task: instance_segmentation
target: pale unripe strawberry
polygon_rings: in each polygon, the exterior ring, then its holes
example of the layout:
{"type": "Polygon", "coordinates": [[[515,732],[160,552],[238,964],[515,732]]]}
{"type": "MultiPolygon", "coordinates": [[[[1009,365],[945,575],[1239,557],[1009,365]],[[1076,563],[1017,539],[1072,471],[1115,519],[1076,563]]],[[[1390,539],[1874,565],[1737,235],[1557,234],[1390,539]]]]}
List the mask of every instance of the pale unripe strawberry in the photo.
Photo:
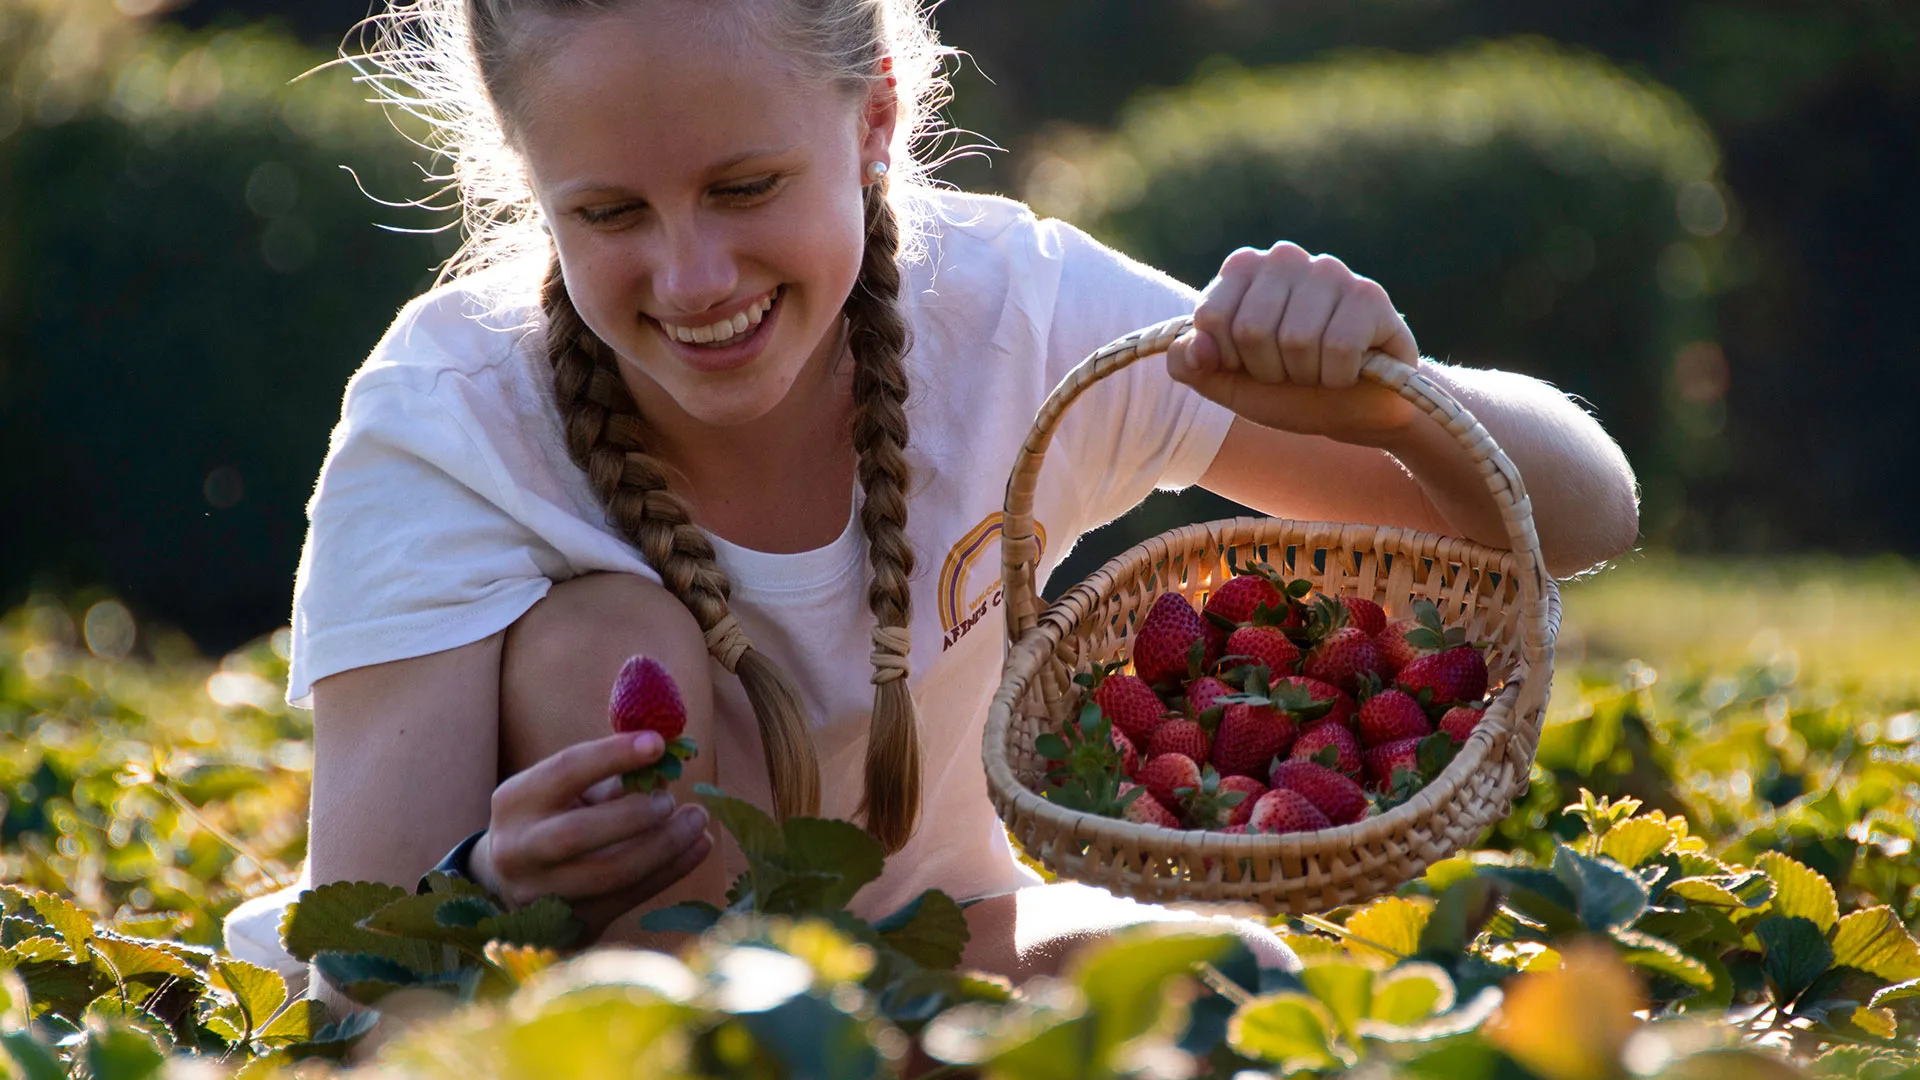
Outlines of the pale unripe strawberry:
{"type": "Polygon", "coordinates": [[[1390,688],[1375,695],[1361,705],[1356,725],[1362,747],[1370,748],[1409,738],[1420,738],[1432,733],[1432,725],[1416,700],[1402,691],[1390,688]]]}
{"type": "Polygon", "coordinates": [[[1169,591],[1158,596],[1137,629],[1132,643],[1131,658],[1137,675],[1152,685],[1181,680],[1188,673],[1190,652],[1194,644],[1205,640],[1205,622],[1183,595],[1169,591]]]}
{"type": "Polygon", "coordinates": [[[1109,727],[1109,741],[1121,752],[1123,776],[1134,777],[1138,764],[1138,752],[1133,742],[1117,728],[1109,727]]]}
{"type": "Polygon", "coordinates": [[[1345,725],[1328,720],[1323,720],[1305,729],[1295,741],[1290,753],[1290,759],[1298,761],[1313,761],[1326,746],[1333,746],[1338,753],[1332,768],[1353,777],[1359,777],[1362,768],[1361,749],[1355,736],[1345,725]]]}
{"type": "MultiPolygon", "coordinates": [[[[1122,814],[1125,820],[1173,829],[1179,828],[1179,822],[1173,813],[1155,799],[1151,793],[1143,790],[1127,806],[1122,814]]],[[[1123,796],[1138,785],[1122,782],[1117,792],[1123,796]]]]}
{"type": "Polygon", "coordinates": [[[1386,625],[1386,617],[1383,609],[1372,600],[1356,596],[1348,595],[1338,597],[1339,602],[1348,609],[1348,625],[1358,628],[1370,637],[1379,634],[1386,625]]]}
{"type": "Polygon", "coordinates": [[[1148,759],[1156,758],[1164,754],[1181,754],[1196,762],[1209,760],[1210,742],[1208,735],[1196,722],[1184,719],[1170,719],[1154,731],[1148,743],[1148,759]]]}
{"type": "Polygon", "coordinates": [[[1269,781],[1275,789],[1285,788],[1300,793],[1322,811],[1333,824],[1346,824],[1365,818],[1370,804],[1362,788],[1349,777],[1311,761],[1290,761],[1275,763],[1269,781]]]}
{"type": "Polygon", "coordinates": [[[1138,780],[1161,805],[1169,808],[1180,806],[1182,801],[1176,792],[1181,788],[1197,789],[1200,785],[1201,775],[1198,765],[1188,756],[1178,753],[1154,755],[1139,769],[1138,780]]]}
{"type": "Polygon", "coordinates": [[[1301,794],[1288,789],[1275,789],[1268,792],[1257,801],[1246,823],[1248,833],[1276,833],[1311,832],[1330,827],[1330,822],[1323,813],[1301,794]]]}
{"type": "Polygon", "coordinates": [[[611,690],[608,709],[612,730],[617,733],[652,731],[659,733],[663,741],[670,742],[684,733],[687,716],[677,685],[661,664],[649,657],[635,655],[626,661],[617,676],[611,690]]]}
{"type": "Polygon", "coordinates": [[[1488,673],[1484,658],[1471,645],[1460,645],[1416,660],[1400,670],[1395,677],[1396,684],[1416,698],[1423,689],[1431,691],[1431,703],[1435,705],[1457,702],[1473,702],[1481,700],[1487,692],[1488,673]]]}
{"type": "MultiPolygon", "coordinates": [[[[1250,626],[1237,629],[1226,638],[1223,657],[1247,657],[1251,663],[1265,664],[1270,673],[1270,682],[1295,671],[1301,655],[1299,649],[1279,628],[1270,626],[1250,626]]],[[[1230,663],[1237,664],[1244,661],[1235,660],[1230,663]]]]}
{"type": "Polygon", "coordinates": [[[1165,706],[1147,683],[1133,675],[1115,674],[1105,677],[1092,692],[1092,698],[1115,729],[1125,734],[1137,744],[1145,742],[1166,716],[1165,706]]]}
{"type": "Polygon", "coordinates": [[[1456,705],[1449,709],[1440,721],[1439,729],[1449,735],[1456,744],[1464,743],[1485,715],[1485,709],[1483,705],[1473,704],[1471,705],[1456,705]]]}

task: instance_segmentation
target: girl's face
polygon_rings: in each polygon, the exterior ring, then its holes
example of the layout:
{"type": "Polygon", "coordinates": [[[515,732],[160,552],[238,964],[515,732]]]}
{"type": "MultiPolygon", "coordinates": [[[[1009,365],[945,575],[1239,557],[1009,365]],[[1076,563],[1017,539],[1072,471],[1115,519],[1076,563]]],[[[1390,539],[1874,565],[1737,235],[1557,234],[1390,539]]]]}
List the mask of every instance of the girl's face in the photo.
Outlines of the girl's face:
{"type": "Polygon", "coordinates": [[[537,28],[545,35],[519,82],[518,143],[558,249],[570,295],[587,326],[621,356],[623,377],[652,411],[673,404],[695,422],[728,427],[760,419],[782,401],[805,370],[824,371],[839,341],[840,313],[858,274],[865,241],[862,189],[863,163],[885,158],[893,120],[890,100],[871,99],[805,76],[788,57],[745,34],[688,17],[672,5],[638,3],[604,15],[545,20],[537,28]]]}

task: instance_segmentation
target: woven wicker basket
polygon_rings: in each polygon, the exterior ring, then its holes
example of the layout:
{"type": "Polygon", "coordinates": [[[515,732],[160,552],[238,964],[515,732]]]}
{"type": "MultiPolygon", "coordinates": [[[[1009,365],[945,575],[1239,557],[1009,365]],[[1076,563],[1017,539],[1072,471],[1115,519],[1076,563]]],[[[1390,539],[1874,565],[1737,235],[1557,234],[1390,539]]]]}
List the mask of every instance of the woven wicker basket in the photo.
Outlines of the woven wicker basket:
{"type": "Polygon", "coordinates": [[[983,755],[992,802],[1015,839],[1052,872],[1144,900],[1256,904],[1270,912],[1307,913],[1352,904],[1391,891],[1474,840],[1524,793],[1546,703],[1560,612],[1557,589],[1543,567],[1528,500],[1517,471],[1481,425],[1441,387],[1408,367],[1376,354],[1366,361],[1362,377],[1390,386],[1441,422],[1475,460],[1502,512],[1513,547],[1509,552],[1457,538],[1391,527],[1242,517],[1182,527],[1149,539],[1112,560],[1043,612],[1035,581],[1037,553],[1032,497],[1046,450],[1064,410],[1101,379],[1167,347],[1192,323],[1184,317],[1138,331],[1103,348],[1077,366],[1046,401],[1010,476],[1001,541],[1010,649],[984,732],[983,755]],[[1392,616],[1406,616],[1417,599],[1433,600],[1447,625],[1464,625],[1470,640],[1485,642],[1494,697],[1482,721],[1448,768],[1405,804],[1356,823],[1311,833],[1245,835],[1159,828],[1067,809],[1037,794],[1045,767],[1034,740],[1077,714],[1085,691],[1071,681],[1075,674],[1128,655],[1131,632],[1160,592],[1176,588],[1197,604],[1229,575],[1229,554],[1240,564],[1263,560],[1290,578],[1307,577],[1323,592],[1373,598],[1392,616]]]}

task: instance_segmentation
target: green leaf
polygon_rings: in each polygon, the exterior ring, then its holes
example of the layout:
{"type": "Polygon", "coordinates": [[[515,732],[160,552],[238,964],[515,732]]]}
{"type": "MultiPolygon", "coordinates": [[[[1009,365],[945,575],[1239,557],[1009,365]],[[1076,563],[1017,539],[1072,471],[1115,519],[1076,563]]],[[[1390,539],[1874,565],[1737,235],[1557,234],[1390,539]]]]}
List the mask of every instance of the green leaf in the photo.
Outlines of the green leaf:
{"type": "Polygon", "coordinates": [[[1422,955],[1451,956],[1463,953],[1498,909],[1498,892],[1492,880],[1475,876],[1458,880],[1443,889],[1421,931],[1417,951],[1422,955]]]}
{"type": "Polygon", "coordinates": [[[1654,856],[1660,854],[1672,840],[1672,832],[1664,822],[1648,817],[1638,817],[1619,823],[1607,831],[1600,841],[1599,853],[1608,856],[1625,868],[1635,868],[1654,856]]]}
{"type": "Polygon", "coordinates": [[[1649,934],[1615,928],[1610,936],[1620,948],[1619,955],[1624,962],[1670,978],[1697,993],[1709,991],[1715,986],[1714,976],[1705,964],[1684,952],[1671,942],[1649,934]]]}
{"type": "Polygon", "coordinates": [[[873,925],[883,942],[923,967],[937,969],[952,969],[958,967],[970,935],[964,912],[948,893],[931,888],[873,925]]]}
{"type": "Polygon", "coordinates": [[[1920,946],[1906,930],[1896,913],[1888,906],[1877,906],[1856,911],[1839,920],[1832,941],[1835,963],[1861,970],[1888,980],[1898,981],[1920,978],[1920,946]]]}
{"type": "MultiPolygon", "coordinates": [[[[351,1014],[320,1029],[309,1040],[289,1045],[285,1051],[295,1059],[315,1057],[338,1060],[344,1058],[348,1051],[380,1022],[380,1013],[374,1010],[363,1010],[351,1014]]],[[[523,1072],[518,1075],[530,1075],[523,1072]]]]}
{"type": "Polygon", "coordinates": [[[721,909],[706,901],[687,901],[644,914],[639,921],[641,929],[651,932],[701,933],[711,928],[720,921],[723,913],[721,909]]]}
{"type": "Polygon", "coordinates": [[[165,1053],[173,1049],[172,1033],[166,1021],[143,1006],[114,994],[105,994],[90,1003],[82,1017],[82,1025],[97,1031],[113,1026],[130,1028],[144,1035],[165,1053]]]}
{"type": "Polygon", "coordinates": [[[1765,852],[1755,860],[1755,865],[1773,880],[1775,887],[1771,911],[1774,915],[1807,918],[1824,934],[1835,926],[1838,918],[1837,902],[1832,886],[1823,875],[1779,852],[1765,852]]]}
{"type": "Polygon", "coordinates": [[[1091,1062],[1105,1062],[1120,1044],[1153,1030],[1166,1020],[1170,997],[1168,983],[1188,977],[1197,965],[1213,961],[1227,951],[1236,940],[1231,934],[1181,929],[1178,924],[1160,925],[1147,924],[1117,931],[1106,945],[1081,951],[1069,966],[1068,976],[1085,997],[1094,1026],[1094,1042],[1087,1053],[1091,1062]]]}
{"type": "Polygon", "coordinates": [[[1057,734],[1049,732],[1036,737],[1034,745],[1035,751],[1040,754],[1043,758],[1051,760],[1066,760],[1070,754],[1070,750],[1065,740],[1057,734]]]}
{"type": "Polygon", "coordinates": [[[1355,912],[1346,921],[1344,928],[1351,937],[1344,942],[1357,957],[1375,957],[1393,962],[1408,958],[1419,951],[1422,933],[1428,921],[1431,905],[1409,898],[1390,896],[1375,901],[1355,912]]]}
{"type": "Polygon", "coordinates": [[[63,941],[49,937],[31,937],[0,949],[0,964],[10,967],[18,967],[33,963],[66,961],[71,959],[71,954],[63,941]]]}
{"type": "Polygon", "coordinates": [[[160,1073],[166,1062],[166,1054],[150,1035],[129,1025],[112,1024],[88,1033],[85,1055],[92,1080],[144,1080],[160,1073]]]}
{"type": "MultiPolygon", "coordinates": [[[[574,945],[584,928],[565,901],[553,896],[546,896],[511,911],[488,916],[476,924],[487,940],[514,945],[564,949],[574,945]]],[[[445,918],[448,909],[442,908],[441,917],[445,918]]]]}
{"type": "Polygon", "coordinates": [[[1648,903],[1648,887],[1637,876],[1613,863],[1583,856],[1564,844],[1556,846],[1552,873],[1576,898],[1576,913],[1588,929],[1602,933],[1629,925],[1645,911],[1648,903]]]}
{"type": "Polygon", "coordinates": [[[284,978],[275,971],[231,957],[221,957],[214,962],[213,981],[231,991],[245,1018],[245,1030],[253,1031],[263,1027],[287,999],[287,989],[284,978]]]}
{"type": "Polygon", "coordinates": [[[839,882],[838,888],[827,892],[821,901],[822,907],[835,910],[844,908],[861,887],[880,876],[884,868],[885,850],[877,840],[863,829],[844,820],[797,817],[783,822],[784,856],[780,861],[785,868],[794,873],[818,872],[835,875],[839,882]]]}
{"type": "Polygon", "coordinates": [[[1885,987],[1875,993],[1869,1004],[1875,1007],[1879,1007],[1906,1000],[1920,1000],[1920,979],[1913,979],[1885,987]]]}
{"type": "Polygon", "coordinates": [[[362,928],[380,934],[439,943],[477,947],[485,942],[486,936],[476,925],[459,918],[443,921],[439,916],[442,909],[451,907],[459,914],[469,905],[479,902],[491,908],[491,903],[477,898],[428,893],[415,895],[404,895],[382,906],[357,924],[362,928]]]}
{"type": "Polygon", "coordinates": [[[760,872],[762,891],[757,895],[753,910],[771,914],[791,915],[802,914],[827,914],[838,909],[829,901],[840,893],[842,881],[839,875],[829,872],[788,873],[776,867],[767,867],[760,872]],[[768,878],[775,879],[770,889],[766,887],[768,878]]]}
{"type": "Polygon", "coordinates": [[[1879,1038],[1891,1040],[1899,1033],[1896,1019],[1891,1010],[1874,1008],[1855,1008],[1847,1017],[1848,1021],[1861,1030],[1879,1038]]]}
{"type": "Polygon", "coordinates": [[[272,1045],[283,1045],[304,1042],[310,1039],[330,1022],[329,1012],[323,1002],[310,998],[300,998],[291,1002],[255,1032],[255,1040],[272,1045]]]}
{"type": "Polygon", "coordinates": [[[425,975],[443,970],[443,948],[440,944],[373,932],[362,927],[361,922],[388,905],[412,895],[397,886],[367,882],[335,882],[304,891],[282,921],[282,940],[292,956],[303,961],[312,961],[315,955],[324,951],[347,954],[365,954],[385,957],[425,975]]]}
{"type": "Polygon", "coordinates": [[[1578,903],[1573,892],[1549,871],[1533,867],[1511,866],[1489,866],[1480,868],[1479,874],[1508,890],[1507,901],[1515,911],[1541,924],[1554,933],[1567,932],[1581,928],[1576,913],[1578,903]]]}
{"type": "Polygon", "coordinates": [[[195,986],[204,983],[201,974],[187,965],[171,952],[151,944],[101,935],[88,942],[95,966],[105,974],[124,982],[155,975],[182,979],[195,986]]]}
{"type": "Polygon", "coordinates": [[[1238,1053],[1275,1066],[1275,1071],[1284,1074],[1305,1070],[1328,1069],[1345,1063],[1334,1052],[1331,1042],[1334,1021],[1325,1008],[1315,999],[1303,993],[1289,991],[1255,998],[1236,1011],[1228,1025],[1228,1044],[1238,1053]]]}
{"type": "Polygon", "coordinates": [[[1452,1008],[1456,1000],[1456,988],[1452,979],[1442,967],[1426,962],[1414,962],[1400,965],[1375,977],[1373,985],[1372,1002],[1368,1012],[1368,1018],[1390,1025],[1405,1026],[1417,1024],[1452,1008]]]}
{"type": "Polygon", "coordinates": [[[457,987],[462,978],[461,973],[424,974],[384,956],[330,952],[318,953],[312,960],[318,974],[358,1004],[372,1005],[394,990],[416,987],[457,987]]]}
{"type": "Polygon", "coordinates": [[[1805,917],[1773,915],[1763,919],[1752,928],[1763,947],[1763,970],[1774,991],[1776,1004],[1784,1006],[1791,1003],[1832,965],[1834,954],[1817,924],[1805,917]]]}
{"type": "Polygon", "coordinates": [[[1357,1042],[1359,1022],[1371,1013],[1374,972],[1370,966],[1342,957],[1322,957],[1309,960],[1298,974],[1299,981],[1327,1010],[1334,1022],[1339,1035],[1350,1043],[1357,1042]]]}
{"type": "Polygon", "coordinates": [[[776,860],[782,853],[784,834],[773,818],[750,803],[733,797],[710,785],[698,784],[693,789],[714,818],[733,835],[742,852],[752,862],[768,862],[776,860]]]}
{"type": "Polygon", "coordinates": [[[0,1033],[0,1048],[4,1048],[17,1066],[25,1080],[67,1080],[67,1074],[51,1050],[35,1040],[27,1030],[20,1030],[0,1033]]]}
{"type": "Polygon", "coordinates": [[[86,945],[95,935],[91,916],[63,897],[47,893],[33,893],[28,895],[28,902],[37,914],[61,937],[75,958],[87,956],[86,945]]]}

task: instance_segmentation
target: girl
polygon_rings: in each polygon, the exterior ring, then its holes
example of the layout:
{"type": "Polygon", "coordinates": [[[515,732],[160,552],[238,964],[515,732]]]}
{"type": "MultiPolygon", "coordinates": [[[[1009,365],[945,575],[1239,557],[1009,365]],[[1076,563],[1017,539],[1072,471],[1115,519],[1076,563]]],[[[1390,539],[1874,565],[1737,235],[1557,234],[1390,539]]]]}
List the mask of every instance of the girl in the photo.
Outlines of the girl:
{"type": "MultiPolygon", "coordinates": [[[[855,907],[872,915],[935,885],[972,904],[969,964],[1018,976],[1050,966],[1073,937],[1158,914],[1076,885],[1040,887],[1015,859],[984,793],[979,734],[1004,651],[992,544],[1011,460],[1048,390],[1086,353],[1131,329],[1196,309],[1197,329],[1160,363],[1135,365],[1067,418],[1036,499],[1047,572],[1076,539],[1155,489],[1196,483],[1273,514],[1432,528],[1504,547],[1505,531],[1476,471],[1444,431],[1389,392],[1355,380],[1368,349],[1426,367],[1484,421],[1527,476],[1549,570],[1569,575],[1626,550],[1637,529],[1632,475],[1597,423],[1554,389],[1521,376],[1432,365],[1378,284],[1289,244],[1234,252],[1201,295],[1011,201],[934,190],[913,154],[940,93],[940,50],[917,0],[417,0],[389,22],[391,47],[369,57],[374,82],[440,127],[468,213],[471,241],[448,283],[409,304],[352,383],[313,500],[296,591],[290,699],[316,713],[310,880],[369,879],[409,885],[464,835],[464,871],[513,903],[552,893],[572,901],[595,936],[633,941],[637,909],[721,893],[734,870],[686,786],[711,781],[776,811],[857,818],[895,854],[855,907]],[[637,652],[660,658],[681,686],[701,752],[672,796],[623,795],[617,775],[661,754],[657,737],[606,736],[606,694],[622,659],[637,652]]],[[[230,944],[270,943],[279,899],[237,913],[230,944]]]]}

